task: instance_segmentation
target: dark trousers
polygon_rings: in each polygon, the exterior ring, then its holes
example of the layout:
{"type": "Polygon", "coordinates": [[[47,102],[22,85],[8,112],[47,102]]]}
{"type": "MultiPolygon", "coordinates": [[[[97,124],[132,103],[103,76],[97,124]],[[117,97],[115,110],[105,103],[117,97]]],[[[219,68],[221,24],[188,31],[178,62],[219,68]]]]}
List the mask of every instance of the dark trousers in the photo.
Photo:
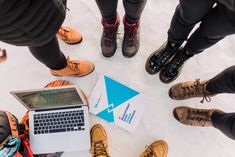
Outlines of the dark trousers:
{"type": "MultiPolygon", "coordinates": [[[[123,3],[126,15],[125,16],[127,22],[130,23],[134,23],[139,20],[139,19],[147,1],[148,0],[123,0],[123,3]]],[[[118,0],[96,0],[96,2],[98,6],[101,13],[103,19],[109,24],[114,23],[117,15],[117,8],[118,0]]]]}
{"type": "Polygon", "coordinates": [[[67,63],[66,57],[64,55],[60,50],[57,38],[55,37],[52,41],[42,46],[30,46],[29,49],[33,56],[38,60],[49,68],[53,70],[58,70],[62,69],[66,67],[67,63]]]}
{"type": "Polygon", "coordinates": [[[230,11],[230,10],[221,4],[218,3],[216,6],[216,0],[180,0],[180,4],[177,7],[174,15],[172,19],[170,27],[168,31],[168,41],[180,44],[187,40],[185,48],[189,54],[193,55],[199,53],[215,44],[226,36],[235,33],[235,12],[230,11]],[[192,34],[188,39],[189,34],[197,23],[201,22],[199,27],[192,34]]]}
{"type": "MultiPolygon", "coordinates": [[[[207,85],[206,88],[207,91],[213,94],[226,93],[235,93],[235,66],[233,66],[226,69],[222,72],[213,78],[209,80],[207,85]]],[[[212,120],[213,126],[221,131],[227,136],[235,140],[235,113],[226,113],[214,112],[211,118],[212,120]]]]}

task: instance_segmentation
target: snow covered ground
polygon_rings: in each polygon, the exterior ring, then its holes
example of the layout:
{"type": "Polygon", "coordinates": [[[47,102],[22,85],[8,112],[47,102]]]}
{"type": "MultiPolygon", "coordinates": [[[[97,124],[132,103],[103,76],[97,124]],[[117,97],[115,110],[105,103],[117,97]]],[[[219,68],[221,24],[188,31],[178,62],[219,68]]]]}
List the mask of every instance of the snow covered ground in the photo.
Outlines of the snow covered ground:
{"type": "MultiPolygon", "coordinates": [[[[231,94],[223,94],[213,97],[211,103],[207,103],[201,104],[197,98],[183,101],[177,101],[171,100],[168,96],[168,90],[172,84],[182,81],[193,80],[197,78],[206,79],[210,78],[235,63],[234,51],[235,47],[235,36],[230,36],[204,52],[188,61],[178,79],[170,84],[164,84],[159,81],[158,75],[150,76],[145,70],[144,66],[148,55],[166,41],[170,21],[178,1],[172,0],[148,0],[141,22],[141,46],[139,52],[134,58],[128,59],[123,57],[121,51],[121,46],[123,34],[123,24],[119,29],[118,48],[115,55],[111,58],[106,58],[101,55],[100,48],[100,40],[102,29],[100,22],[101,16],[94,0],[69,0],[68,7],[70,10],[65,21],[65,25],[71,26],[80,31],[83,36],[83,42],[78,45],[67,45],[60,41],[61,50],[67,55],[74,59],[85,59],[93,62],[96,67],[95,71],[90,75],[83,78],[66,77],[62,78],[70,81],[79,86],[89,96],[99,76],[105,74],[143,93],[149,97],[150,103],[135,133],[133,134],[127,132],[96,117],[91,115],[90,120],[91,126],[96,123],[100,123],[105,127],[109,137],[110,152],[112,157],[138,157],[146,145],[156,140],[166,140],[169,146],[169,157],[234,157],[235,151],[234,146],[235,142],[228,138],[215,128],[205,128],[185,126],[177,122],[174,118],[172,114],[173,109],[178,106],[183,105],[202,108],[217,108],[229,112],[235,112],[235,97],[231,94]]],[[[26,110],[14,97],[9,94],[9,91],[22,89],[41,88],[49,82],[59,78],[53,76],[48,73],[48,69],[33,58],[27,48],[11,46],[0,42],[0,47],[8,49],[8,60],[0,65],[0,108],[11,112],[16,115],[19,119],[23,116],[26,110]]],[[[78,153],[73,152],[71,153],[64,153],[63,157],[86,157],[90,155],[84,152],[78,153]]],[[[122,2],[120,0],[118,10],[120,17],[124,15],[122,2]]]]}

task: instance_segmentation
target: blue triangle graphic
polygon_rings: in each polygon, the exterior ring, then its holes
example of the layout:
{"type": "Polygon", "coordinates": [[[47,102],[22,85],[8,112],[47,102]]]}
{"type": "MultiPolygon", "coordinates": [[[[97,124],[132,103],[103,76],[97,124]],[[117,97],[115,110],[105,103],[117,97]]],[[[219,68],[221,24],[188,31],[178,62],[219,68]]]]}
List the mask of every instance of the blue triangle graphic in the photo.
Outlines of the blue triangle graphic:
{"type": "Polygon", "coordinates": [[[139,94],[140,93],[136,91],[110,78],[106,76],[104,76],[106,86],[106,90],[107,94],[108,102],[109,105],[113,104],[113,109],[117,107],[121,104],[135,96],[139,94]]]}
{"type": "Polygon", "coordinates": [[[107,109],[106,109],[102,111],[95,116],[97,116],[108,121],[108,122],[112,122],[110,123],[114,122],[114,116],[113,111],[109,111],[108,107],[107,109]]]}

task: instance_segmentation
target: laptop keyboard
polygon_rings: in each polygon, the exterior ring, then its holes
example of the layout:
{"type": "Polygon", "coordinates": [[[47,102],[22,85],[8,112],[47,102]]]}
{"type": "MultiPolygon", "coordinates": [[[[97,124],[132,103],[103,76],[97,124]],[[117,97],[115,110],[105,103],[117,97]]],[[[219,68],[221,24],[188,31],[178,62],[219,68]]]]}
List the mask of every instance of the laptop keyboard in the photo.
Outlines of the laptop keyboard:
{"type": "Polygon", "coordinates": [[[74,111],[69,111],[50,113],[36,114],[33,116],[34,122],[34,134],[47,134],[52,133],[65,132],[78,131],[85,130],[84,125],[84,114],[83,110],[76,110],[74,111]]]}

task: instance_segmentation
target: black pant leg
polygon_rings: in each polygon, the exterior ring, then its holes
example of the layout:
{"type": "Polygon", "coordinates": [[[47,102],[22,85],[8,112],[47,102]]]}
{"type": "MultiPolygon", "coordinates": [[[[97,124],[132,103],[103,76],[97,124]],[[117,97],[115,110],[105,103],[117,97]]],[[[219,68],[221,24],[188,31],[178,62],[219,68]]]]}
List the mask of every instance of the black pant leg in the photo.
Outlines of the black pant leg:
{"type": "Polygon", "coordinates": [[[59,70],[64,68],[67,66],[67,62],[66,58],[62,52],[60,50],[57,38],[55,37],[52,41],[45,45],[41,46],[30,46],[29,49],[33,56],[38,60],[49,68],[53,70],[59,70]]]}
{"type": "Polygon", "coordinates": [[[235,12],[230,11],[229,9],[224,6],[220,4],[217,5],[217,6],[210,10],[208,14],[204,17],[199,28],[194,32],[188,40],[185,49],[192,55],[199,53],[215,44],[226,36],[235,33],[235,12]]]}
{"type": "Polygon", "coordinates": [[[134,23],[139,20],[143,10],[146,4],[147,0],[123,0],[123,3],[125,10],[126,15],[125,16],[127,22],[130,23],[134,23]]]}
{"type": "Polygon", "coordinates": [[[213,126],[218,129],[224,134],[230,138],[234,140],[235,140],[235,113],[226,113],[216,112],[214,113],[213,113],[211,118],[213,126]]]}
{"type": "Polygon", "coordinates": [[[171,21],[170,27],[168,31],[168,41],[181,44],[182,43],[186,40],[187,40],[189,34],[195,25],[196,23],[200,22],[203,18],[213,6],[215,3],[215,1],[213,0],[180,0],[180,4],[177,7],[171,21]]]}
{"type": "Polygon", "coordinates": [[[213,94],[226,93],[235,93],[235,66],[231,66],[211,79],[209,80],[207,85],[206,88],[207,91],[213,94]]]}
{"type": "Polygon", "coordinates": [[[117,10],[116,12],[117,8],[118,0],[96,0],[96,2],[101,13],[102,18],[108,23],[111,24],[115,22],[117,14],[117,10]]]}

